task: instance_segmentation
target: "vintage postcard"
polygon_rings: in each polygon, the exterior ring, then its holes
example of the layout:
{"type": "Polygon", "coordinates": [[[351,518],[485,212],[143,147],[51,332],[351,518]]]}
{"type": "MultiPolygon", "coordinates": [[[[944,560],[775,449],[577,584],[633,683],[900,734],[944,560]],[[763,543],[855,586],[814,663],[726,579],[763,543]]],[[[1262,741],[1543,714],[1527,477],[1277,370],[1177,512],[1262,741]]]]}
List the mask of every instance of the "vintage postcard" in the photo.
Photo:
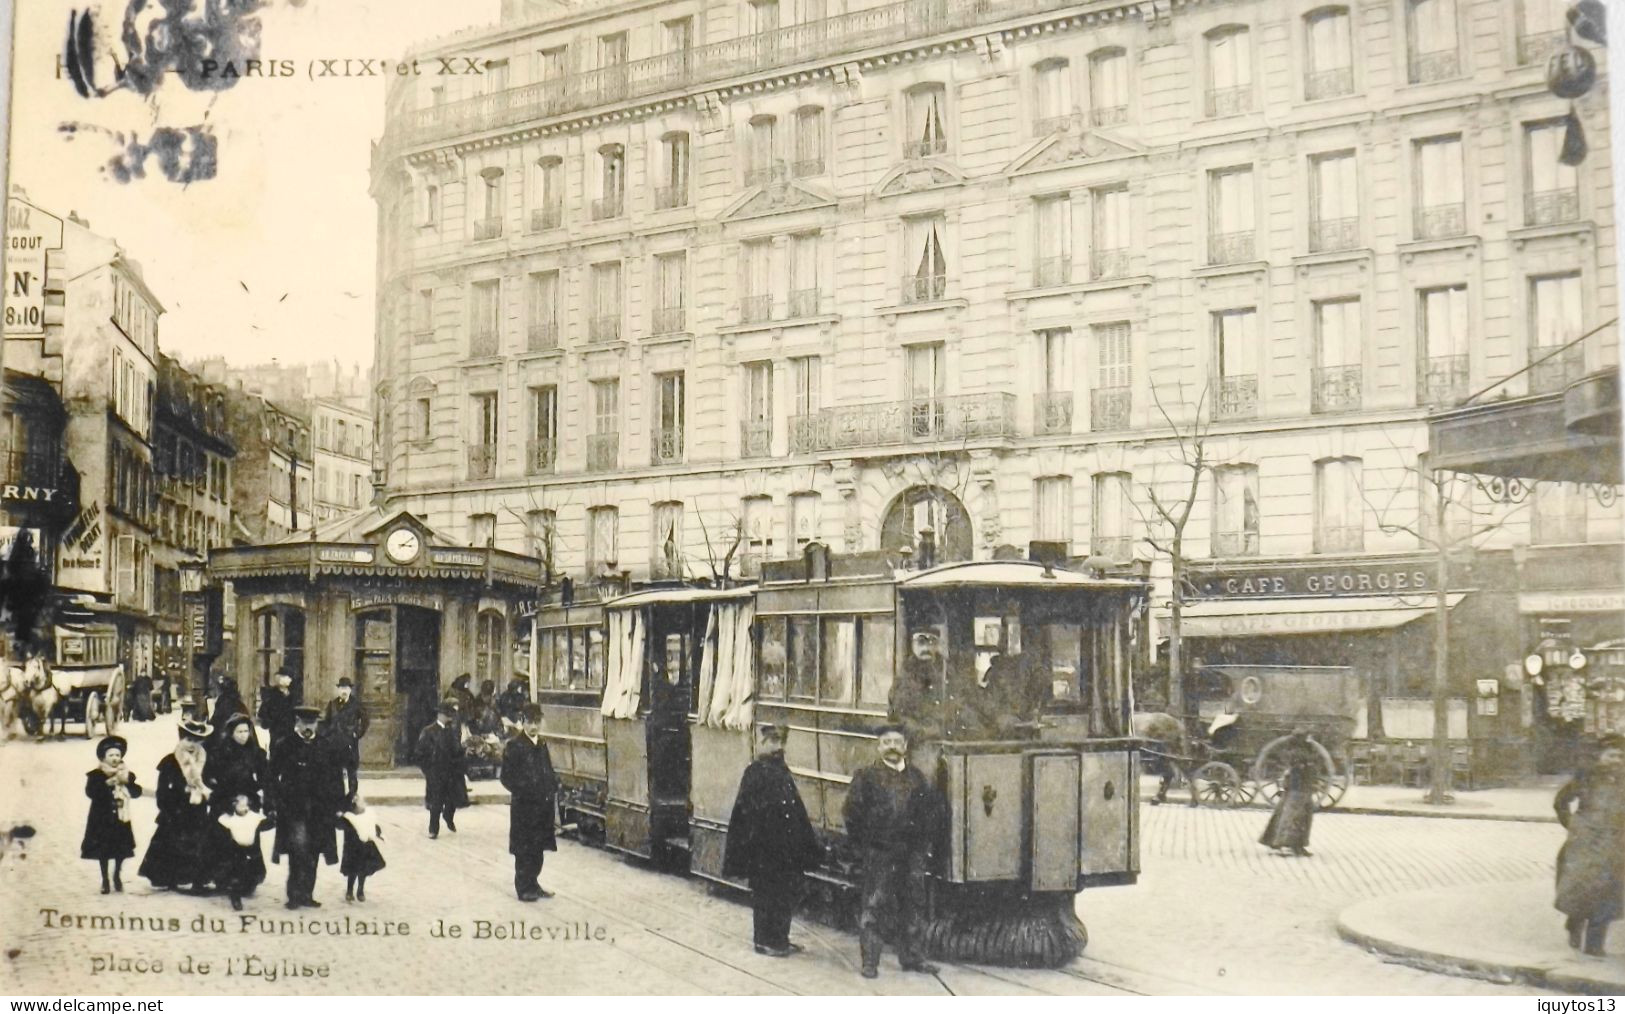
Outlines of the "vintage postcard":
{"type": "Polygon", "coordinates": [[[694,995],[1512,995],[1625,992],[1625,776],[1625,504],[1621,503],[1618,238],[1605,3],[1594,0],[21,0],[14,3],[0,358],[0,991],[19,996],[694,995]]]}

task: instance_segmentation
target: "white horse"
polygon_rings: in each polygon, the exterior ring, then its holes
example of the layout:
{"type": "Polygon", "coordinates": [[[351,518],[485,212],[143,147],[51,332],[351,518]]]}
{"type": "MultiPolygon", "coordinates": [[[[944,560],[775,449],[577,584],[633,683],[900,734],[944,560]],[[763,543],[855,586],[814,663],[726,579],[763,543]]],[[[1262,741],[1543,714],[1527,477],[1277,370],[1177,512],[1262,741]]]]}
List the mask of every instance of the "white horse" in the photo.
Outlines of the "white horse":
{"type": "Polygon", "coordinates": [[[26,661],[22,667],[7,667],[7,689],[15,693],[14,704],[26,730],[40,739],[48,735],[54,718],[59,736],[65,736],[66,716],[63,709],[65,694],[56,684],[43,656],[34,656],[26,661]]]}

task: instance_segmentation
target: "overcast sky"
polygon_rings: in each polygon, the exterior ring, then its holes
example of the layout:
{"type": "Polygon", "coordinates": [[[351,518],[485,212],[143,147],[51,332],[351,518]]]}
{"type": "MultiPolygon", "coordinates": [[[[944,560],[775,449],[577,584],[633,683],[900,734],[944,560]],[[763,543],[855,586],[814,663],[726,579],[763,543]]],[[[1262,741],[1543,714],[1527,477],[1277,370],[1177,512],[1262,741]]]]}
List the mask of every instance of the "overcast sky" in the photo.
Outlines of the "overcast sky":
{"type": "MultiPolygon", "coordinates": [[[[332,358],[369,364],[373,355],[375,206],[368,194],[370,145],[382,132],[384,78],[308,80],[305,69],[313,59],[393,57],[421,41],[497,20],[498,0],[303,0],[268,0],[260,12],[262,58],[294,61],[296,78],[246,79],[224,93],[192,93],[172,74],[150,101],[125,90],[101,99],[81,99],[57,69],[73,3],[62,0],[18,0],[10,183],[24,187],[33,203],[63,217],[73,209],[97,232],[115,239],[141,264],[145,279],[168,310],[160,322],[160,346],[184,358],[217,352],[238,363],[332,358]],[[167,181],[149,160],[147,178],[119,184],[103,168],[120,147],[112,137],[82,130],[70,138],[58,126],[68,121],[148,136],[156,126],[187,127],[206,120],[220,140],[217,178],[185,186],[167,181]]],[[[110,58],[127,0],[94,0],[102,52],[97,74],[111,78],[110,58]]]]}

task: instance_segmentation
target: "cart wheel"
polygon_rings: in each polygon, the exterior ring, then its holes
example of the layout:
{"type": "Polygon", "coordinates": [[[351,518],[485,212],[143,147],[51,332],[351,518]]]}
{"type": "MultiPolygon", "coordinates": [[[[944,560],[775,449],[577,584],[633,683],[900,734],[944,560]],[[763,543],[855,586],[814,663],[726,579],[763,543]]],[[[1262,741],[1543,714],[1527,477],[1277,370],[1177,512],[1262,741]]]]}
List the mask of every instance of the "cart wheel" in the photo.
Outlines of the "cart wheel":
{"type": "Polygon", "coordinates": [[[1243,805],[1249,796],[1238,772],[1228,764],[1220,761],[1211,761],[1198,768],[1193,777],[1193,788],[1202,802],[1221,808],[1232,808],[1243,805]]]}
{"type": "Polygon", "coordinates": [[[84,733],[86,740],[94,735],[94,727],[97,721],[103,717],[103,704],[101,694],[92,691],[85,699],[84,710],[84,733]]]}
{"type": "Polygon", "coordinates": [[[121,708],[109,707],[104,710],[103,718],[105,734],[112,735],[116,730],[120,722],[120,718],[121,708]]]}
{"type": "Polygon", "coordinates": [[[1278,800],[1283,790],[1281,784],[1278,780],[1272,778],[1266,780],[1254,782],[1253,798],[1273,807],[1278,800]]]}
{"type": "MultiPolygon", "coordinates": [[[[1292,737],[1285,735],[1272,740],[1261,749],[1253,767],[1252,775],[1259,784],[1258,797],[1273,806],[1283,791],[1282,781],[1285,773],[1285,765],[1274,751],[1292,737]]],[[[1310,739],[1310,743],[1319,757],[1322,771],[1316,776],[1313,790],[1318,808],[1326,809],[1336,805],[1348,787],[1347,773],[1339,773],[1337,766],[1327,749],[1317,741],[1310,739]]]]}
{"type": "Polygon", "coordinates": [[[1326,810],[1335,807],[1344,795],[1349,785],[1348,775],[1333,774],[1316,777],[1314,791],[1317,809],[1326,810]]]}

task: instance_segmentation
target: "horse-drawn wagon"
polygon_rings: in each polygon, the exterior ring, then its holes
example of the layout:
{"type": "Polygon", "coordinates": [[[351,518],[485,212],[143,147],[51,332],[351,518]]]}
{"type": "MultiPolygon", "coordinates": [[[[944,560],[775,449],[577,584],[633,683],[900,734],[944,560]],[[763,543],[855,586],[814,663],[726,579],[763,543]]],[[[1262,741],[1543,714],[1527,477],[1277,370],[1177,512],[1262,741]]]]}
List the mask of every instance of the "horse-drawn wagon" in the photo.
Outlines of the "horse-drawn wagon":
{"type": "Polygon", "coordinates": [[[82,725],[85,738],[114,732],[123,716],[126,693],[126,673],[118,659],[118,636],[115,628],[56,628],[53,633],[54,659],[41,655],[8,667],[9,686],[15,691],[18,713],[26,731],[35,736],[45,736],[54,728],[64,736],[69,722],[82,725]]]}

